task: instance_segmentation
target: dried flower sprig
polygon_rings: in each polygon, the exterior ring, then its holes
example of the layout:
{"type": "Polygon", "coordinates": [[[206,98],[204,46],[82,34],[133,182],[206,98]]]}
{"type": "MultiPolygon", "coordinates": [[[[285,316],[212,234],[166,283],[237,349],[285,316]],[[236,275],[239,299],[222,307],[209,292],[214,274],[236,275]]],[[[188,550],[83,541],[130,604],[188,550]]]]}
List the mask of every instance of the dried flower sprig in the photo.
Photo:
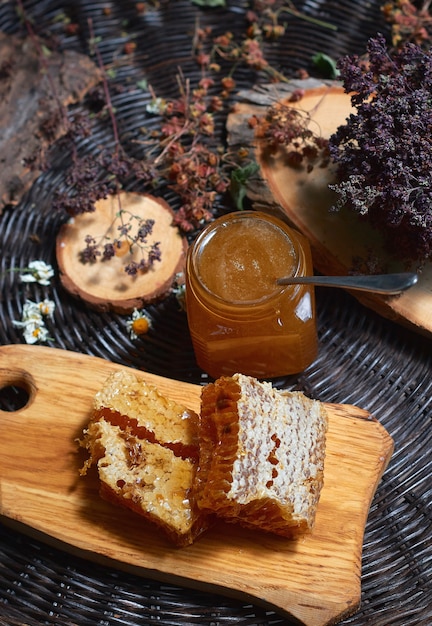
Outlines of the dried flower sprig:
{"type": "Polygon", "coordinates": [[[297,9],[292,0],[255,0],[251,3],[253,8],[248,13],[248,19],[253,24],[253,28],[248,30],[249,34],[262,35],[271,40],[276,39],[285,34],[287,26],[282,20],[285,14],[304,20],[317,26],[332,30],[337,30],[336,26],[326,21],[314,17],[297,9]]]}
{"type": "Polygon", "coordinates": [[[81,262],[86,263],[95,263],[99,258],[103,261],[108,261],[115,256],[123,256],[127,253],[132,253],[134,248],[138,247],[143,257],[138,261],[132,261],[125,266],[126,273],[132,276],[146,272],[153,267],[156,261],[161,261],[162,255],[159,242],[148,243],[148,237],[152,234],[155,221],[149,218],[145,219],[124,209],[120,206],[116,219],[120,222],[117,226],[118,237],[110,238],[111,226],[97,241],[91,234],[85,237],[86,246],[81,252],[81,262]],[[133,226],[134,219],[138,224],[138,228],[134,231],[133,226]]]}
{"type": "Polygon", "coordinates": [[[221,159],[222,149],[214,142],[215,128],[214,113],[223,106],[221,100],[210,93],[214,81],[210,78],[203,77],[193,90],[189,81],[178,75],[179,95],[177,99],[166,101],[154,96],[147,110],[153,114],[160,114],[162,118],[159,131],[153,132],[147,154],[153,154],[153,164],[157,169],[160,182],[165,184],[177,194],[181,204],[174,217],[174,221],[185,233],[199,228],[213,217],[215,200],[218,194],[223,194],[229,186],[229,177],[225,171],[221,159]]]}
{"type": "Polygon", "coordinates": [[[340,195],[335,209],[346,204],[363,216],[384,235],[390,249],[399,257],[424,261],[432,256],[432,107],[431,103],[432,81],[432,52],[423,50],[415,44],[407,43],[400,50],[390,51],[383,36],[379,35],[368,42],[367,62],[355,55],[342,58],[338,63],[346,92],[353,93],[352,102],[357,111],[329,138],[330,156],[336,165],[339,183],[331,187],[340,195]]]}
{"type": "Polygon", "coordinates": [[[279,81],[286,81],[287,77],[281,72],[272,66],[266,57],[265,44],[281,38],[286,34],[287,24],[281,20],[287,14],[313,23],[324,28],[336,30],[335,26],[299,11],[290,0],[255,0],[246,14],[248,25],[243,37],[237,39],[232,32],[228,31],[221,35],[213,37],[211,28],[197,29],[194,39],[194,45],[196,57],[201,66],[219,72],[224,67],[229,67],[229,75],[223,77],[221,82],[223,87],[231,90],[235,84],[231,79],[237,67],[244,66],[265,74],[272,80],[279,81]]]}
{"type": "MultiPolygon", "coordinates": [[[[288,166],[293,167],[305,166],[309,172],[317,165],[325,168],[329,163],[328,140],[322,137],[317,127],[316,131],[311,128],[313,123],[312,114],[301,109],[291,106],[290,102],[280,101],[270,106],[262,116],[252,116],[249,121],[250,126],[254,128],[255,135],[263,146],[268,154],[273,154],[279,149],[283,147],[285,161],[288,166]]],[[[292,93],[292,102],[301,99],[301,94],[292,93]]]]}

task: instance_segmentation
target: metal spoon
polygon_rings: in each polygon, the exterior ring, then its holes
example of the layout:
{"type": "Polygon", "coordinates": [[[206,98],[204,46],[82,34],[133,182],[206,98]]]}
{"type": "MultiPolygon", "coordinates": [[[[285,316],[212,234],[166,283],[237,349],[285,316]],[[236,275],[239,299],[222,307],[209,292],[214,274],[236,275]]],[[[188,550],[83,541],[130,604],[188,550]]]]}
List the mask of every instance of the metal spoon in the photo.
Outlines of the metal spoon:
{"type": "Polygon", "coordinates": [[[399,273],[375,275],[330,276],[318,276],[286,277],[277,279],[277,285],[304,284],[309,284],[350,289],[392,295],[399,294],[417,283],[418,277],[416,273],[404,272],[406,273],[399,273]]]}

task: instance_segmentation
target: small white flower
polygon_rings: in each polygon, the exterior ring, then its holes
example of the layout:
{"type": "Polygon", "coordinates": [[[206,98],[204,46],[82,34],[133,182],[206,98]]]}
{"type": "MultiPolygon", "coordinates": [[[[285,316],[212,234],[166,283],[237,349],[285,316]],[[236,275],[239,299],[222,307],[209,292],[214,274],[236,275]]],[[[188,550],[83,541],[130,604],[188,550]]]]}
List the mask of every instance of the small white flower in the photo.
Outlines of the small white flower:
{"type": "Polygon", "coordinates": [[[22,271],[26,272],[20,276],[22,282],[37,282],[42,285],[50,285],[50,280],[54,275],[54,271],[51,265],[45,263],[44,261],[37,260],[29,263],[29,266],[22,271]]]}
{"type": "Polygon", "coordinates": [[[45,299],[44,301],[39,303],[38,307],[42,315],[49,317],[52,319],[55,308],[55,304],[52,300],[45,299]]]}
{"type": "Polygon", "coordinates": [[[157,114],[162,114],[166,110],[167,104],[165,100],[159,97],[157,97],[152,99],[150,103],[146,105],[146,111],[150,114],[159,115],[157,114]]]}
{"type": "Polygon", "coordinates": [[[130,334],[130,338],[133,340],[138,338],[139,336],[147,333],[152,324],[151,319],[147,313],[143,310],[134,309],[131,317],[126,323],[127,328],[130,334]]]}
{"type": "Polygon", "coordinates": [[[34,302],[28,299],[24,304],[22,314],[22,322],[25,323],[29,322],[42,323],[42,313],[38,303],[34,302]]]}
{"type": "Polygon", "coordinates": [[[45,342],[49,338],[48,331],[44,324],[39,325],[35,324],[28,323],[24,329],[24,338],[27,344],[32,344],[45,342]]]}

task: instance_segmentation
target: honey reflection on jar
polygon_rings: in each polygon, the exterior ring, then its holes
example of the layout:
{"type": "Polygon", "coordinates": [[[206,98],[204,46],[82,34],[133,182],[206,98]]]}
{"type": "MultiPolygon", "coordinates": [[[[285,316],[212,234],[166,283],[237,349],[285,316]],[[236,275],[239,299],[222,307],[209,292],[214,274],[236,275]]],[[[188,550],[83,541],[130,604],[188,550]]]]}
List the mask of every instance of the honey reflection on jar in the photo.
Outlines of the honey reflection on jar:
{"type": "Polygon", "coordinates": [[[300,372],[313,361],[317,353],[317,338],[314,290],[312,286],[301,285],[277,286],[276,279],[283,276],[304,276],[313,272],[310,248],[306,239],[275,217],[257,211],[242,211],[219,218],[204,229],[189,249],[186,268],[186,305],[189,328],[198,365],[211,376],[231,375],[237,372],[261,378],[277,377],[300,372]]]}

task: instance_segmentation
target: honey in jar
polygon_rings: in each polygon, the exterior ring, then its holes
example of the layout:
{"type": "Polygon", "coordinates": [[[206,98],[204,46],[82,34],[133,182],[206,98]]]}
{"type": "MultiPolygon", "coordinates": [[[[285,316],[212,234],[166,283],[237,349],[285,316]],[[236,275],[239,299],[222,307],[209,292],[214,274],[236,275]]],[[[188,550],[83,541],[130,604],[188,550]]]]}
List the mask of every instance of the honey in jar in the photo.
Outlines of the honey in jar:
{"type": "Polygon", "coordinates": [[[211,376],[231,375],[237,372],[261,378],[270,378],[300,372],[312,362],[317,352],[317,339],[314,291],[313,286],[301,285],[279,286],[276,282],[278,277],[310,275],[313,270],[309,244],[305,238],[275,217],[256,211],[240,211],[217,219],[203,230],[189,249],[186,268],[186,304],[189,328],[198,365],[211,376]]]}

